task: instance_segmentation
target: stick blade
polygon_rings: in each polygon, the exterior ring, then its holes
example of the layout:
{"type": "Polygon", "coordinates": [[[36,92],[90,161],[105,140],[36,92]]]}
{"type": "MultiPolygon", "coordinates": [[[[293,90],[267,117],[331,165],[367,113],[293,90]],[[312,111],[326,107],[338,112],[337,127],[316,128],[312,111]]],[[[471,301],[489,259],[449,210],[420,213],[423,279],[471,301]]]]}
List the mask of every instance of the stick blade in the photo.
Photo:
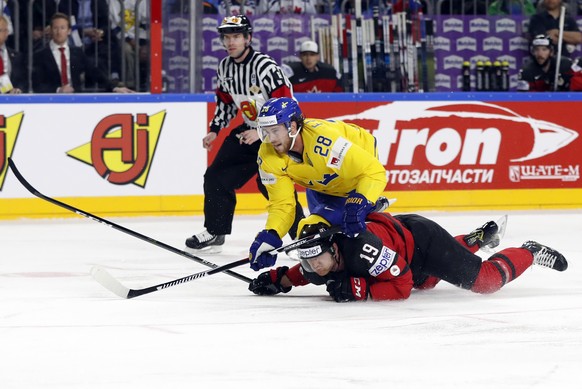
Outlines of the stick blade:
{"type": "Polygon", "coordinates": [[[113,293],[120,297],[125,299],[129,298],[130,289],[124,286],[104,269],[99,266],[94,266],[91,270],[91,274],[94,279],[104,287],[113,293]]]}

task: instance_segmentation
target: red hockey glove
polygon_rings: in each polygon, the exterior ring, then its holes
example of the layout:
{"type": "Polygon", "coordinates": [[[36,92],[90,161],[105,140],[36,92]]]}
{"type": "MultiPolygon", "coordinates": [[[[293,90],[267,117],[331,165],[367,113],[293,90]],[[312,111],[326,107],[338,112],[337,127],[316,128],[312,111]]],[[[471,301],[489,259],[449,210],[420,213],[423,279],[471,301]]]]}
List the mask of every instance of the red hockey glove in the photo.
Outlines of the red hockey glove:
{"type": "Polygon", "coordinates": [[[262,273],[249,284],[249,290],[255,294],[260,295],[274,295],[282,292],[287,294],[292,288],[291,286],[287,287],[283,287],[281,284],[281,278],[285,275],[289,268],[287,266],[283,266],[262,273]]]}
{"type": "Polygon", "coordinates": [[[361,277],[349,277],[342,280],[333,281],[335,280],[328,281],[327,286],[327,291],[336,302],[342,302],[366,300],[368,295],[368,287],[366,279],[361,277]]]}

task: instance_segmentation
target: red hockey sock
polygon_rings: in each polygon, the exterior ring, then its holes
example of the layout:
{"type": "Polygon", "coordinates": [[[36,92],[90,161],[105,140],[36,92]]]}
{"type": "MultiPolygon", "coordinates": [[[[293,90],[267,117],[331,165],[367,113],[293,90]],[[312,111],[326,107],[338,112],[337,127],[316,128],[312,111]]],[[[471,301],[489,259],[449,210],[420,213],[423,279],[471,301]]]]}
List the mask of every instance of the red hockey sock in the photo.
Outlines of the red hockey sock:
{"type": "Polygon", "coordinates": [[[467,244],[464,239],[465,235],[458,235],[460,236],[455,236],[455,240],[464,247],[468,250],[473,253],[475,253],[479,250],[479,246],[476,244],[470,247],[467,244]]]}
{"type": "Polygon", "coordinates": [[[470,291],[483,294],[496,292],[507,283],[510,282],[519,276],[528,268],[532,265],[533,257],[531,253],[527,250],[519,248],[509,248],[501,251],[493,255],[486,261],[482,263],[480,271],[470,291]]]}
{"type": "Polygon", "coordinates": [[[441,279],[434,276],[428,276],[425,280],[421,285],[415,287],[415,289],[424,290],[429,290],[434,288],[441,279]]]}

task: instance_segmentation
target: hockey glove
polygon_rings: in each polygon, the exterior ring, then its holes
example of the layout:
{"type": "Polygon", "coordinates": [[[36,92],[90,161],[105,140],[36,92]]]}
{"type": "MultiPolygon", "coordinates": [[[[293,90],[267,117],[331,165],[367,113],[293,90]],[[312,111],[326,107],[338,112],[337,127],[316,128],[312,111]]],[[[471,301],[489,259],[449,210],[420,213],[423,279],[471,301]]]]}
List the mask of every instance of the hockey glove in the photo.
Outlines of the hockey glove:
{"type": "Polygon", "coordinates": [[[250,267],[254,270],[257,271],[265,267],[270,267],[274,265],[277,258],[277,254],[270,254],[267,252],[282,246],[282,241],[274,230],[263,230],[257,234],[254,241],[251,245],[249,252],[250,267]]]}
{"type": "Polygon", "coordinates": [[[288,293],[292,287],[283,287],[281,284],[281,280],[289,268],[287,266],[283,266],[262,273],[249,284],[249,290],[255,294],[260,295],[274,295],[280,293],[288,293]]]}
{"type": "Polygon", "coordinates": [[[359,277],[348,277],[344,279],[335,281],[333,280],[327,282],[327,291],[332,298],[337,302],[345,302],[366,300],[368,296],[367,284],[366,279],[359,277]]]}
{"type": "Polygon", "coordinates": [[[354,237],[366,229],[365,220],[367,216],[373,209],[374,205],[366,199],[366,197],[356,192],[351,192],[345,203],[345,207],[342,226],[342,232],[349,237],[354,237]]]}

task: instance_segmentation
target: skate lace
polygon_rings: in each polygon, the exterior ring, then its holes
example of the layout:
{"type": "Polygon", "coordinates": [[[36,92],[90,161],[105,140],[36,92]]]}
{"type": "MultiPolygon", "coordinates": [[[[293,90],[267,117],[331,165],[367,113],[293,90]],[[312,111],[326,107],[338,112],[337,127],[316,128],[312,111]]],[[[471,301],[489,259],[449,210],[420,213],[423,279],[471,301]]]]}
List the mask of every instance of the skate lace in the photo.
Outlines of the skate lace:
{"type": "Polygon", "coordinates": [[[206,230],[196,235],[196,239],[201,243],[204,243],[209,241],[213,239],[215,236],[211,234],[207,231],[206,230]]]}
{"type": "Polygon", "coordinates": [[[549,251],[544,247],[539,252],[534,255],[535,263],[538,265],[553,268],[554,265],[557,259],[556,255],[549,251]]]}

